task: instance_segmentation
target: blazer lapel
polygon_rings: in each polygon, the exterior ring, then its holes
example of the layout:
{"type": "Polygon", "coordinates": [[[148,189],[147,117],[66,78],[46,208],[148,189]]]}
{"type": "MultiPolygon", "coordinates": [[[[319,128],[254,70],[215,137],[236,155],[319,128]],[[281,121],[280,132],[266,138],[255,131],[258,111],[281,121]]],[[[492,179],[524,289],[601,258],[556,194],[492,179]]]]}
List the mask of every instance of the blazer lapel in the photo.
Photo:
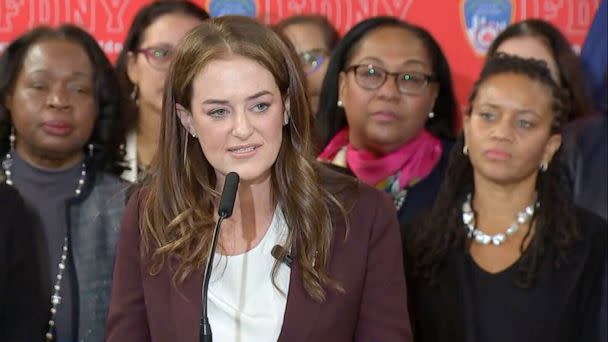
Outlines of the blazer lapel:
{"type": "Polygon", "coordinates": [[[197,270],[186,279],[177,289],[173,285],[171,288],[169,302],[171,315],[166,320],[173,320],[175,341],[194,342],[199,341],[199,329],[202,305],[202,270],[197,270]]]}
{"type": "Polygon", "coordinates": [[[291,269],[290,282],[286,308],[281,332],[277,341],[280,342],[292,342],[307,341],[313,327],[320,316],[321,303],[319,303],[310,298],[303,286],[301,270],[297,262],[294,262],[291,269]]]}

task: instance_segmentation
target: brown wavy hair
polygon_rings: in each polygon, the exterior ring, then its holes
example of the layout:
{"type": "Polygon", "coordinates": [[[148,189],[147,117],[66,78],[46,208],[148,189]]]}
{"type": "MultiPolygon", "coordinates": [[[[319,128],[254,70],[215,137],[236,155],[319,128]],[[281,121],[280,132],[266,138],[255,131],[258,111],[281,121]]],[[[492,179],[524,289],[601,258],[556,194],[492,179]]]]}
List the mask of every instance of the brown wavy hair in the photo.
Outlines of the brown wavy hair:
{"type": "MultiPolygon", "coordinates": [[[[323,302],[328,287],[341,291],[342,287],[330,277],[326,268],[330,253],[330,246],[334,232],[331,217],[340,212],[346,220],[346,207],[321,185],[322,169],[313,157],[313,119],[308,106],[301,75],[291,51],[273,31],[250,18],[233,16],[227,16],[208,20],[185,36],[177,49],[165,87],[159,150],[151,166],[150,173],[142,183],[147,190],[144,198],[140,220],[144,256],[150,257],[149,273],[155,275],[164,267],[175,268],[173,279],[175,286],[195,271],[204,267],[210,247],[214,223],[213,216],[214,201],[219,198],[214,171],[202,152],[197,140],[191,137],[179,121],[176,110],[177,103],[190,110],[193,80],[202,68],[212,61],[234,55],[238,55],[255,60],[271,72],[284,99],[290,103],[290,123],[283,127],[283,138],[278,156],[272,170],[272,187],[273,195],[284,214],[289,231],[285,248],[295,251],[295,259],[301,269],[305,289],[312,299],[323,302]]],[[[277,261],[273,273],[273,281],[278,265],[277,261]]]]}

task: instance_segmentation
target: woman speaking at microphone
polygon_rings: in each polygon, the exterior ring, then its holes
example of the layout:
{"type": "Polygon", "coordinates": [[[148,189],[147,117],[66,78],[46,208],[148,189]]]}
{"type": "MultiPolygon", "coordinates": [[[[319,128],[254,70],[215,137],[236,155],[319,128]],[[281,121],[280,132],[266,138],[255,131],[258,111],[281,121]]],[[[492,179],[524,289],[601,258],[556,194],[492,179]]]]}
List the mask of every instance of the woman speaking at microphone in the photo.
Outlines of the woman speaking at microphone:
{"type": "Polygon", "coordinates": [[[203,299],[203,272],[210,252],[221,193],[227,174],[234,171],[241,176],[232,214],[221,226],[207,295],[208,315],[214,341],[411,341],[398,224],[390,200],[377,190],[330,171],[315,161],[312,142],[313,122],[295,57],[275,33],[251,19],[243,17],[221,17],[204,23],[189,33],[176,49],[165,90],[159,152],[141,189],[132,196],[123,220],[118,244],[106,341],[198,341],[203,299]]]}

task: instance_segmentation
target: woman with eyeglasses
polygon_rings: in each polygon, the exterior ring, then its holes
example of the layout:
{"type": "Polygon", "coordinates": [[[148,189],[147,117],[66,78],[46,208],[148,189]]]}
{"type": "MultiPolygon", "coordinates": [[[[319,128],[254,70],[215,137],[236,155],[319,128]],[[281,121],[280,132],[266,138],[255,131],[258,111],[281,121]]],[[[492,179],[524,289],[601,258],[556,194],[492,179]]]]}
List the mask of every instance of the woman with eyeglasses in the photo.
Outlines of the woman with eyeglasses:
{"type": "Polygon", "coordinates": [[[456,107],[448,63],[438,44],[428,32],[421,28],[390,17],[377,17],[360,22],[348,32],[337,46],[331,58],[322,89],[318,117],[321,128],[321,141],[325,147],[318,158],[354,175],[362,181],[385,191],[392,196],[401,225],[408,222],[421,211],[432,204],[443,176],[453,135],[456,107]]]}
{"type": "Polygon", "coordinates": [[[330,55],[339,40],[338,32],[325,16],[315,15],[296,15],[283,20],[274,27],[275,31],[285,37],[293,46],[300,59],[300,64],[305,75],[306,75],[308,100],[313,113],[317,112],[319,105],[319,99],[322,83],[326,73],[330,55]]]}
{"type": "Polygon", "coordinates": [[[157,149],[159,138],[163,91],[167,71],[171,62],[175,45],[186,33],[206,19],[208,15],[203,9],[188,1],[156,1],[144,7],[136,14],[125,41],[123,49],[117,60],[116,68],[122,90],[130,99],[127,112],[124,119],[127,132],[125,150],[128,169],[121,176],[128,181],[135,182],[142,177],[144,171],[150,163],[157,149]]]}

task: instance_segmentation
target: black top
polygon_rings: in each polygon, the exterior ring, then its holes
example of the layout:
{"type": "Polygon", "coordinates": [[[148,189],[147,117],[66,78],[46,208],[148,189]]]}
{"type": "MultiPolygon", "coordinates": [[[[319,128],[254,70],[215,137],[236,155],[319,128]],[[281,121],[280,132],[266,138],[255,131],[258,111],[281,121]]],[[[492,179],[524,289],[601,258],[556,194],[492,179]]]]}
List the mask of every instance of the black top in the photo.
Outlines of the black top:
{"type": "Polygon", "coordinates": [[[25,203],[14,188],[0,182],[0,340],[9,342],[16,341],[41,341],[44,335],[49,311],[49,299],[46,295],[46,290],[42,285],[42,278],[40,270],[39,247],[36,242],[41,242],[35,236],[30,214],[26,209],[25,203]]]}
{"type": "Polygon", "coordinates": [[[527,342],[546,341],[597,341],[600,303],[605,301],[602,295],[603,278],[606,266],[608,232],[605,221],[592,213],[581,209],[578,214],[583,233],[582,240],[576,243],[568,258],[568,263],[556,269],[553,262],[556,251],[553,245],[548,244],[539,264],[539,271],[535,282],[526,288],[517,284],[517,262],[498,274],[490,274],[479,268],[463,248],[454,248],[448,252],[439,271],[436,285],[430,287],[428,280],[415,277],[406,266],[408,281],[408,301],[412,326],[417,342],[440,341],[494,342],[509,341],[527,342]]]}
{"type": "Polygon", "coordinates": [[[438,193],[443,180],[445,171],[447,167],[449,155],[454,142],[447,140],[442,140],[442,154],[437,164],[428,176],[417,183],[408,190],[408,194],[402,207],[398,212],[398,219],[403,231],[403,226],[413,221],[416,217],[426,210],[430,209],[438,193]]]}

